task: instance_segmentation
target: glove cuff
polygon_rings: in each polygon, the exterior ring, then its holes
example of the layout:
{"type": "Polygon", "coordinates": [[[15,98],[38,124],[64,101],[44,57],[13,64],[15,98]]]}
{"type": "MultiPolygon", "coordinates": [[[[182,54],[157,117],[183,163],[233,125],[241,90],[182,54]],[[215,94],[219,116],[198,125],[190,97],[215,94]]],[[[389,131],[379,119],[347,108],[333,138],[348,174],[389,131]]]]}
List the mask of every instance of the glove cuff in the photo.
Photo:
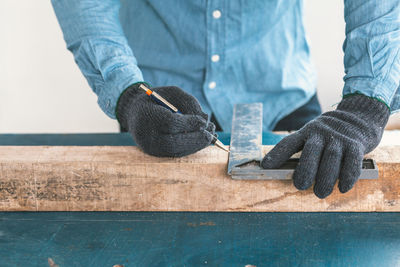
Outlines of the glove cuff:
{"type": "Polygon", "coordinates": [[[130,112],[132,103],[136,97],[142,93],[142,89],[139,89],[140,84],[144,84],[148,86],[145,82],[141,82],[133,84],[123,91],[120,96],[117,103],[116,114],[117,119],[123,128],[128,129],[129,129],[128,120],[130,116],[130,112]]]}
{"type": "Polygon", "coordinates": [[[390,111],[386,104],[376,99],[364,95],[358,94],[360,95],[354,95],[343,98],[337,107],[337,110],[339,110],[353,113],[361,119],[377,126],[384,128],[388,121],[390,115],[390,111]]]}

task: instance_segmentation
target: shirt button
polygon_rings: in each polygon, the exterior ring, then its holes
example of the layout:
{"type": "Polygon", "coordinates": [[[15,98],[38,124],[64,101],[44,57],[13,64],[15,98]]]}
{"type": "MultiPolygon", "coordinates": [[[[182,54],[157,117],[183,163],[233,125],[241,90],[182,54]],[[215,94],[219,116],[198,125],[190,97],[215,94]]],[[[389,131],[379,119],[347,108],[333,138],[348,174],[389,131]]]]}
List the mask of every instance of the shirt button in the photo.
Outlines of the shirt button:
{"type": "Polygon", "coordinates": [[[213,82],[210,82],[208,86],[210,90],[211,89],[214,89],[216,86],[216,82],[212,81],[213,82]]]}
{"type": "Polygon", "coordinates": [[[215,19],[219,19],[221,16],[221,11],[219,10],[214,10],[212,14],[214,18],[215,19]]]}
{"type": "Polygon", "coordinates": [[[211,58],[212,62],[218,62],[220,60],[220,56],[217,54],[213,55],[211,58]]]}

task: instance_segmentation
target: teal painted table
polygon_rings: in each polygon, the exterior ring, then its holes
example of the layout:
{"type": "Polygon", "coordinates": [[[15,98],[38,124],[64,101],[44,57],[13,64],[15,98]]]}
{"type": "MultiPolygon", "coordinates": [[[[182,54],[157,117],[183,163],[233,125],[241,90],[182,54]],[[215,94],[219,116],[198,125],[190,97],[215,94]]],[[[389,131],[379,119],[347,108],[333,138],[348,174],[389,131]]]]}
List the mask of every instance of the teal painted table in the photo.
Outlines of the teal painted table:
{"type": "Polygon", "coordinates": [[[47,266],[47,260],[51,257],[58,266],[111,266],[118,264],[129,266],[244,266],[250,264],[257,266],[398,266],[400,262],[400,232],[399,215],[394,213],[219,213],[131,212],[127,213],[93,212],[53,212],[19,213],[0,213],[0,266],[47,266]]]}
{"type": "MultiPolygon", "coordinates": [[[[49,257],[59,266],[112,266],[118,264],[125,266],[244,266],[248,265],[261,266],[400,266],[400,213],[214,213],[166,212],[4,212],[0,214],[0,266],[48,266],[49,257]]],[[[77,135],[0,135],[0,145],[133,145],[127,134],[79,134],[77,135]]],[[[264,144],[275,143],[281,138],[267,133],[264,136],[264,144]]],[[[229,142],[229,135],[220,134],[222,141],[229,142]]]]}

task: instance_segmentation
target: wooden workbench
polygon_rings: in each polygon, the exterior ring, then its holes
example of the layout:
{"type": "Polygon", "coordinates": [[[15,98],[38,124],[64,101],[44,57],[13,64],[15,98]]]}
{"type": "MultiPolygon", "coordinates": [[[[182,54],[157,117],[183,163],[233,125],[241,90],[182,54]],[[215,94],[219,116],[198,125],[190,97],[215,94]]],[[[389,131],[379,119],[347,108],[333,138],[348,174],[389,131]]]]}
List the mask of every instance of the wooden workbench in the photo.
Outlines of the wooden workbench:
{"type": "MultiPolygon", "coordinates": [[[[0,212],[0,266],[111,266],[119,264],[125,266],[275,266],[397,266],[400,248],[400,213],[394,212],[377,213],[371,212],[238,212],[0,212]],[[54,265],[48,265],[49,259],[54,265]]],[[[127,134],[75,134],[73,135],[0,135],[0,145],[25,146],[34,146],[38,148],[44,145],[57,146],[124,146],[134,144],[127,134]]],[[[275,144],[280,138],[266,135],[263,144],[275,144]]],[[[229,142],[228,138],[222,134],[221,140],[229,142]]]]}
{"type": "Polygon", "coordinates": [[[234,267],[267,266],[307,266],[318,267],[333,266],[337,267],[358,266],[368,267],[385,266],[398,266],[400,246],[400,213],[245,213],[227,212],[221,213],[161,212],[8,212],[0,214],[0,266],[48,266],[48,258],[60,267],[79,266],[111,267],[118,264],[125,267],[164,266],[230,266],[234,267]]]}

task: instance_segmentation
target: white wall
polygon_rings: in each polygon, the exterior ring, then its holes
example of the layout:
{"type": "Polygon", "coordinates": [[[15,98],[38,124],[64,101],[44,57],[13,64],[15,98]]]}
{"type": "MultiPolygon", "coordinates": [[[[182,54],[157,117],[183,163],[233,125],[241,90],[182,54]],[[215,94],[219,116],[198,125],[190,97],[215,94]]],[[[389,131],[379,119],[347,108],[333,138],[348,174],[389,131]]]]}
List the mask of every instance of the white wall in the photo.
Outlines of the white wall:
{"type": "Polygon", "coordinates": [[[97,105],[97,97],[91,90],[75,63],[72,54],[67,50],[57,21],[50,2],[43,0],[36,1],[28,0],[0,0],[0,132],[7,133],[13,133],[30,132],[34,133],[53,132],[117,132],[119,128],[116,122],[105,115],[97,105]]]}
{"type": "MultiPolygon", "coordinates": [[[[50,1],[14,0],[0,0],[0,133],[88,132],[118,132],[118,126],[116,121],[109,119],[100,109],[97,104],[97,98],[91,90],[75,64],[72,55],[66,48],[61,31],[52,9],[50,1]]],[[[339,102],[343,83],[343,54],[341,48],[344,38],[343,1],[337,1],[305,0],[306,12],[305,20],[309,34],[313,56],[319,74],[318,89],[320,100],[324,110],[332,109],[332,105],[339,102]]]]}
{"type": "Polygon", "coordinates": [[[334,109],[333,105],[337,104],[341,99],[342,89],[344,84],[343,79],[344,73],[342,45],[345,38],[344,5],[343,1],[315,0],[304,0],[305,8],[305,14],[304,18],[307,32],[309,36],[309,39],[313,60],[317,70],[318,78],[317,90],[322,107],[324,111],[334,109]]]}

